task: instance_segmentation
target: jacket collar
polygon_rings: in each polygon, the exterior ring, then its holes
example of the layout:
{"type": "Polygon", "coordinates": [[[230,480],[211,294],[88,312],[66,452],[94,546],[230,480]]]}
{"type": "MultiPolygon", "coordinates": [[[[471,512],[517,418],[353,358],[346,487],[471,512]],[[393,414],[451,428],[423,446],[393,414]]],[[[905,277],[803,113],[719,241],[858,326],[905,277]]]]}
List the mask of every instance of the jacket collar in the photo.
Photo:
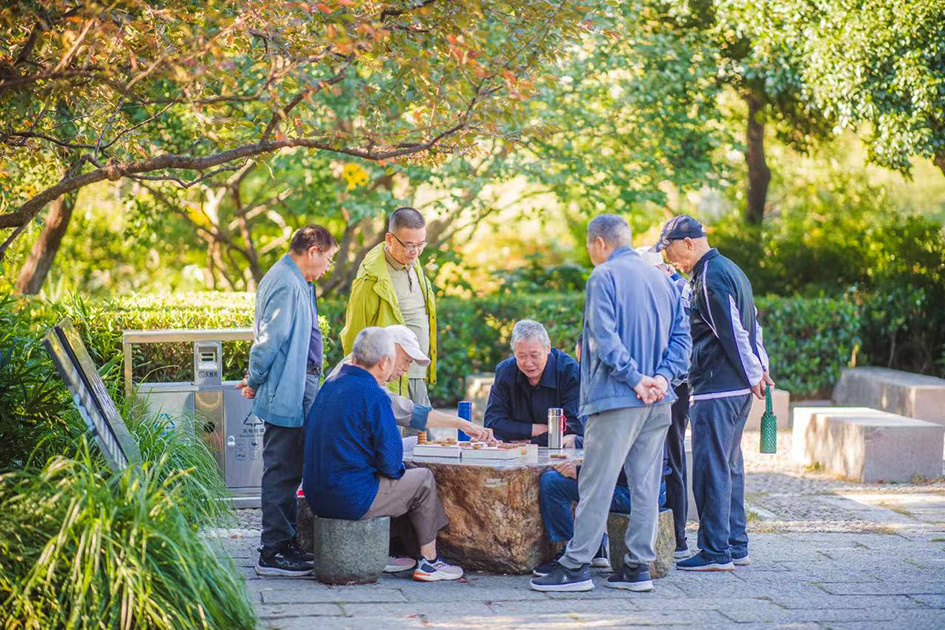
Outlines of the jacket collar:
{"type": "Polygon", "coordinates": [[[384,248],[383,253],[385,260],[388,265],[395,270],[400,271],[405,271],[408,266],[398,261],[390,254],[386,248],[384,248]]]}
{"type": "Polygon", "coordinates": [[[292,258],[289,254],[285,254],[282,259],[286,264],[293,274],[303,285],[307,286],[310,284],[304,277],[300,269],[292,258]]]}
{"type": "MultiPolygon", "coordinates": [[[[538,385],[553,389],[557,389],[557,349],[552,348],[538,385]]],[[[518,368],[516,360],[516,379],[525,384],[530,385],[526,376],[518,368]]]]}
{"type": "Polygon", "coordinates": [[[622,256],[626,255],[631,254],[639,256],[632,247],[628,246],[621,246],[614,250],[611,254],[606,260],[609,261],[622,256]]]}
{"type": "Polygon", "coordinates": [[[711,248],[696,264],[693,269],[693,277],[701,274],[703,270],[706,263],[712,259],[719,256],[719,251],[715,248],[711,248]]]}
{"type": "Polygon", "coordinates": [[[376,384],[376,379],[372,374],[363,368],[350,364],[345,364],[341,366],[338,376],[349,376],[361,379],[366,379],[376,384]]]}

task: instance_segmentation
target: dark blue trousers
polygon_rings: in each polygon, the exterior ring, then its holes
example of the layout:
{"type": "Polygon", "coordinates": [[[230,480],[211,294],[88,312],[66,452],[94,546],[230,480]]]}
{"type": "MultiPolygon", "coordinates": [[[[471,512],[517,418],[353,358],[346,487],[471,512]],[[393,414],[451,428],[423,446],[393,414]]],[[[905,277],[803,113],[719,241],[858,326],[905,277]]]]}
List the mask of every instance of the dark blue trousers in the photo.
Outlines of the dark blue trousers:
{"type": "MultiPolygon", "coordinates": [[[[579,501],[578,481],[564,476],[552,469],[542,474],[540,481],[540,506],[543,519],[549,538],[554,542],[567,542],[573,537],[573,525],[572,504],[579,501]]],[[[628,486],[617,484],[615,488],[610,508],[610,512],[631,513],[631,501],[628,486]]],[[[662,508],[666,499],[666,487],[665,480],[661,484],[659,501],[662,508]]]]}
{"type": "Polygon", "coordinates": [[[746,556],[748,552],[747,522],[744,501],[744,465],[741,444],[742,435],[752,403],[752,394],[695,401],[690,410],[692,432],[693,478],[693,492],[699,516],[698,546],[707,558],[720,562],[728,562],[732,559],[746,556]]]}
{"type": "Polygon", "coordinates": [[[678,399],[671,407],[671,424],[667,432],[666,443],[667,464],[671,472],[665,476],[666,488],[666,507],[673,511],[676,551],[687,549],[685,529],[688,513],[687,462],[686,463],[685,434],[689,421],[690,394],[689,383],[682,383],[675,388],[678,399]]]}

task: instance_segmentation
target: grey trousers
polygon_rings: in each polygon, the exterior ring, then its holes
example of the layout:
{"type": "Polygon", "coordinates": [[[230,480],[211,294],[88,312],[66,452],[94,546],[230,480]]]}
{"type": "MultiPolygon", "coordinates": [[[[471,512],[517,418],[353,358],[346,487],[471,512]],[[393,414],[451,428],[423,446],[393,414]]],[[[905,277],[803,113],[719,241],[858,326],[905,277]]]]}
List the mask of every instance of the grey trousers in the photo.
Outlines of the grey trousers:
{"type": "Polygon", "coordinates": [[[428,393],[425,379],[421,378],[408,378],[408,396],[414,403],[429,406],[431,406],[431,402],[428,393]]]}
{"type": "Polygon", "coordinates": [[[659,498],[665,437],[671,422],[671,405],[666,403],[647,407],[618,409],[590,415],[585,426],[585,460],[578,479],[580,497],[576,511],[573,536],[559,562],[568,568],[576,569],[590,562],[599,547],[604,532],[616,482],[622,466],[627,476],[632,510],[625,540],[628,551],[624,560],[626,565],[631,566],[648,563],[656,559],[655,545],[658,529],[659,498]]]}
{"type": "MultiPolygon", "coordinates": [[[[283,427],[266,422],[263,438],[263,472],[261,484],[261,505],[262,527],[260,542],[265,552],[275,551],[296,536],[297,520],[297,501],[296,494],[302,479],[304,458],[304,427],[283,427]]],[[[319,389],[319,377],[307,374],[303,405],[306,415],[319,389]]]]}

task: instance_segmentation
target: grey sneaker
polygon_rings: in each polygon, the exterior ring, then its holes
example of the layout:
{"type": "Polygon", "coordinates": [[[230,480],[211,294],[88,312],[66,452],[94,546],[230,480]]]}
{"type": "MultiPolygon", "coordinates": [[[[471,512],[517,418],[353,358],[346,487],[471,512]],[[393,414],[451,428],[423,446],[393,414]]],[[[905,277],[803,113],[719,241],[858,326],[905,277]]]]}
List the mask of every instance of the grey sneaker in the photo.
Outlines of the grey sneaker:
{"type": "Polygon", "coordinates": [[[593,590],[594,586],[591,576],[589,565],[585,564],[581,568],[573,570],[558,563],[555,568],[545,576],[533,578],[530,582],[530,586],[534,590],[545,592],[576,592],[593,590]]]}
{"type": "Polygon", "coordinates": [[[612,588],[628,590],[638,592],[645,592],[653,590],[653,585],[647,565],[638,565],[632,566],[624,565],[621,570],[610,575],[605,582],[605,586],[612,588]]]}
{"type": "Polygon", "coordinates": [[[447,580],[456,580],[462,578],[464,573],[463,569],[457,566],[450,565],[438,557],[437,559],[431,562],[421,557],[413,574],[413,579],[420,581],[429,582],[447,580]]]}
{"type": "Polygon", "coordinates": [[[384,569],[384,573],[396,573],[412,569],[417,565],[417,561],[411,558],[403,557],[390,556],[384,569]]]}

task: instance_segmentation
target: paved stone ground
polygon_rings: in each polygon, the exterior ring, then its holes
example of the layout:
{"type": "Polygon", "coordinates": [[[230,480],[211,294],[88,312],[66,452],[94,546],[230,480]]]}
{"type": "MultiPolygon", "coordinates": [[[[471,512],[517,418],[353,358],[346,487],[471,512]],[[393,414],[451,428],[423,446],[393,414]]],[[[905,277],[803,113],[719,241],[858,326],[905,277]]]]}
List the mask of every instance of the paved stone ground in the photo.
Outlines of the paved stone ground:
{"type": "MultiPolygon", "coordinates": [[[[779,456],[764,456],[757,454],[758,433],[747,433],[745,441],[752,566],[739,568],[732,574],[689,574],[677,571],[656,582],[654,592],[641,594],[610,590],[602,585],[604,574],[595,578],[596,588],[588,593],[547,595],[529,590],[528,577],[470,574],[458,583],[422,584],[401,576],[385,576],[374,586],[327,587],[311,580],[258,579],[252,571],[258,537],[258,511],[241,511],[241,528],[216,532],[240,568],[264,626],[288,630],[298,628],[620,628],[666,626],[761,628],[945,628],[945,480],[920,481],[907,485],[851,483],[790,463],[790,433],[779,435],[779,456]]],[[[689,528],[690,547],[695,547],[695,527],[689,528]]]]}

